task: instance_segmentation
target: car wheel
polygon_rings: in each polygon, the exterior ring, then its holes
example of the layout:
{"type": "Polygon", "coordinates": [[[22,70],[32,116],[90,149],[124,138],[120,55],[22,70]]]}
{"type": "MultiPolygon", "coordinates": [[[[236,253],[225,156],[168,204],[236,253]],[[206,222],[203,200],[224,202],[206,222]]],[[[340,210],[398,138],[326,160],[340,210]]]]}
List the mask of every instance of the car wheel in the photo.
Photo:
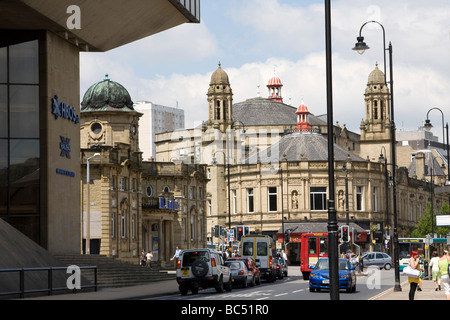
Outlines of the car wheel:
{"type": "Polygon", "coordinates": [[[250,283],[250,287],[251,287],[255,286],[256,282],[255,284],[255,275],[254,277],[253,275],[252,280],[250,283]]]}
{"type": "Polygon", "coordinates": [[[391,269],[391,265],[390,264],[386,264],[384,267],[385,270],[390,270],[391,269]]]}
{"type": "Polygon", "coordinates": [[[188,289],[184,287],[180,287],[179,290],[182,296],[183,295],[187,295],[188,293],[188,289]]]}
{"type": "Polygon", "coordinates": [[[310,287],[309,286],[309,291],[312,292],[316,291],[315,290],[314,288],[310,287]]]}
{"type": "Polygon", "coordinates": [[[191,266],[191,270],[194,276],[198,278],[202,278],[203,277],[208,273],[208,269],[209,269],[208,265],[205,261],[201,260],[197,260],[193,262],[191,266]]]}
{"type": "Polygon", "coordinates": [[[221,277],[218,283],[215,288],[215,289],[217,293],[223,293],[224,289],[223,282],[223,278],[221,277]]]}
{"type": "Polygon", "coordinates": [[[232,278],[230,274],[229,280],[225,288],[225,289],[227,292],[231,292],[232,290],[232,278]]]}

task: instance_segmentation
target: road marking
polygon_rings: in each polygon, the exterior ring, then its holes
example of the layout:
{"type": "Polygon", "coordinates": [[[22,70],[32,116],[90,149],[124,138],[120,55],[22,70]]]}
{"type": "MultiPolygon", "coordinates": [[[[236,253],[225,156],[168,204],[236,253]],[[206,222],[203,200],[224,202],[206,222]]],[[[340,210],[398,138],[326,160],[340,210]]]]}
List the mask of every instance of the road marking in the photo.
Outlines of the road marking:
{"type": "Polygon", "coordinates": [[[287,295],[289,293],[283,293],[275,295],[275,297],[287,295]]]}
{"type": "Polygon", "coordinates": [[[300,290],[293,291],[292,293],[297,293],[303,291],[304,291],[304,289],[300,289],[300,290]]]}

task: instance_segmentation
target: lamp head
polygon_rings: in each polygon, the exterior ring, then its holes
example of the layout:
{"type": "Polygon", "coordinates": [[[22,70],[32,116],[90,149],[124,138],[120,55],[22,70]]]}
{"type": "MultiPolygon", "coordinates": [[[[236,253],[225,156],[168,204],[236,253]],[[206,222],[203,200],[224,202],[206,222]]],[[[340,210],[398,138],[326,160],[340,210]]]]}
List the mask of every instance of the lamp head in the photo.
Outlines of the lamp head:
{"type": "Polygon", "coordinates": [[[424,128],[428,131],[430,131],[433,126],[431,125],[433,124],[431,124],[429,119],[426,119],[425,122],[424,128]]]}
{"type": "Polygon", "coordinates": [[[361,36],[357,37],[357,39],[358,42],[355,44],[355,47],[351,49],[356,51],[360,54],[363,54],[365,51],[366,50],[370,49],[364,41],[364,37],[361,36]]]}

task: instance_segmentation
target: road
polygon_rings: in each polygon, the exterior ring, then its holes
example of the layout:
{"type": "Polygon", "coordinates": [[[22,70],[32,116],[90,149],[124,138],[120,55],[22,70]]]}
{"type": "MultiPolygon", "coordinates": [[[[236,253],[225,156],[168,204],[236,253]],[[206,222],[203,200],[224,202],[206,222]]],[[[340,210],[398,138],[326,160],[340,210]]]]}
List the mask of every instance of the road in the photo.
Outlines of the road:
{"type": "MultiPolygon", "coordinates": [[[[225,292],[221,294],[216,293],[214,289],[210,289],[200,290],[198,294],[194,295],[190,293],[186,296],[176,295],[171,295],[154,298],[150,300],[171,300],[180,301],[203,300],[241,300],[239,301],[248,300],[260,301],[267,300],[271,301],[276,300],[329,300],[330,296],[329,291],[313,292],[309,292],[309,282],[303,279],[298,266],[290,266],[288,270],[288,276],[273,283],[262,281],[261,285],[245,288],[235,288],[230,292],[225,292]]],[[[369,269],[362,275],[357,277],[356,293],[347,293],[341,290],[339,295],[340,300],[367,300],[394,286],[394,269],[388,270],[369,269]]],[[[402,276],[401,281],[405,280],[402,276]]]]}

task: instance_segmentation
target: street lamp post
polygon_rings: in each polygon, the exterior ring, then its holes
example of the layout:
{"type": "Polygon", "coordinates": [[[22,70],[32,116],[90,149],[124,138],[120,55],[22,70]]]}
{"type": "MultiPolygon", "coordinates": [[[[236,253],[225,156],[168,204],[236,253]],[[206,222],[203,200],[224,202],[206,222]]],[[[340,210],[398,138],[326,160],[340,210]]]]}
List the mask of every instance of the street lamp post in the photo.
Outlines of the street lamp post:
{"type": "Polygon", "coordinates": [[[90,254],[90,160],[95,157],[100,156],[100,153],[95,153],[94,155],[88,158],[87,159],[87,174],[86,178],[87,188],[87,195],[86,199],[87,203],[86,214],[86,241],[85,245],[86,249],[85,250],[85,254],[90,254]]]}
{"type": "Polygon", "coordinates": [[[334,152],[333,121],[333,104],[332,81],[332,57],[331,34],[331,5],[330,0],[325,0],[325,33],[326,55],[326,77],[327,99],[327,128],[328,150],[328,179],[329,183],[328,218],[328,222],[327,226],[329,243],[329,253],[330,297],[331,300],[339,300],[339,283],[338,260],[338,232],[337,215],[335,205],[334,152]]]}
{"type": "MultiPolygon", "coordinates": [[[[383,145],[380,152],[379,161],[384,161],[385,173],[385,184],[386,212],[386,228],[389,224],[389,174],[387,166],[388,165],[387,161],[387,154],[386,150],[384,146],[383,145]],[[383,150],[384,148],[384,152],[383,154],[383,150]]],[[[389,248],[389,254],[390,252],[390,246],[389,248]]],[[[386,233],[385,235],[387,237],[386,233]]],[[[385,232],[387,233],[388,231],[385,232]]]]}
{"type": "MultiPolygon", "coordinates": [[[[428,131],[433,127],[431,123],[430,124],[429,115],[430,111],[435,110],[437,110],[441,112],[442,118],[443,138],[443,144],[446,145],[447,157],[448,164],[447,165],[448,177],[446,182],[445,185],[448,185],[450,182],[450,165],[449,163],[450,159],[449,132],[449,127],[447,122],[445,126],[444,125],[444,115],[441,109],[440,109],[436,107],[435,108],[431,108],[427,113],[427,118],[425,122],[424,128],[428,131]],[[444,139],[444,129],[446,129],[446,142],[444,139]]],[[[449,206],[450,204],[450,195],[449,197],[449,206]]]]}
{"type": "Polygon", "coordinates": [[[391,122],[390,120],[391,128],[390,132],[391,144],[392,169],[393,183],[393,198],[394,233],[393,236],[394,256],[395,282],[394,291],[401,291],[400,279],[399,262],[398,230],[397,204],[396,193],[396,156],[395,135],[394,106],[394,96],[393,73],[392,45],[390,41],[388,48],[386,48],[385,37],[385,30],[382,24],[373,20],[365,23],[361,26],[359,36],[356,41],[358,41],[353,49],[357,51],[361,54],[369,48],[364,41],[364,37],[362,37],[362,28],[369,23],[375,23],[381,26],[383,33],[383,49],[385,77],[385,82],[387,85],[386,78],[386,51],[389,51],[390,87],[391,122]]]}

